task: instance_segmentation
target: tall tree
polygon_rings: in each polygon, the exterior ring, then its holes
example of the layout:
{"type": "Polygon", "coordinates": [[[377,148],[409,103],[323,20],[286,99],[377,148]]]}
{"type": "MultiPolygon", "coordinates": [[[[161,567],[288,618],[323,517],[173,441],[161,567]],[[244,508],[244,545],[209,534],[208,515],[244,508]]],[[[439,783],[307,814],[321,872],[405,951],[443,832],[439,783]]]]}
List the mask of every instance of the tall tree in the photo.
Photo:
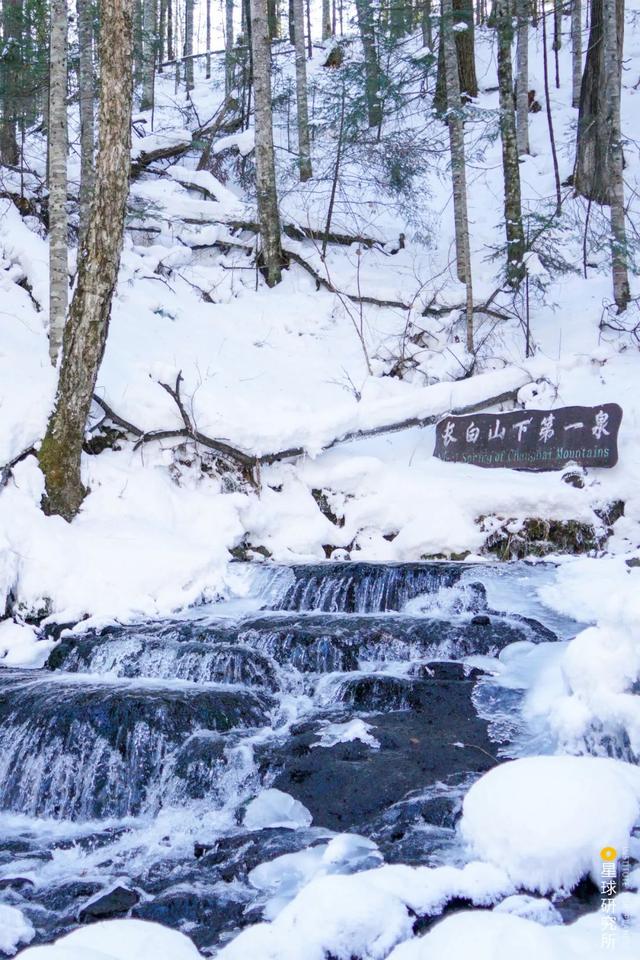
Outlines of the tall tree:
{"type": "Polygon", "coordinates": [[[616,8],[616,0],[603,0],[604,64],[605,68],[607,113],[610,120],[610,188],[612,272],[614,299],[619,312],[623,312],[629,303],[630,295],[627,262],[627,242],[626,238],[622,144],[620,110],[621,86],[621,57],[622,39],[619,35],[624,25],[624,0],[619,0],[622,7],[621,25],[619,23],[616,8]]]}
{"type": "Polygon", "coordinates": [[[60,350],[68,303],[68,220],[66,207],[67,193],[67,167],[68,133],[66,98],[67,90],[67,0],[51,0],[50,13],[50,66],[49,89],[48,163],[49,177],[49,259],[50,281],[49,316],[49,349],[51,362],[55,365],[60,350]]]}
{"type": "MultiPolygon", "coordinates": [[[[479,94],[475,64],[475,44],[473,4],[472,0],[453,0],[450,16],[456,44],[460,91],[465,98],[475,98],[479,94]]],[[[447,98],[445,72],[444,39],[446,34],[444,5],[441,5],[441,25],[438,54],[438,64],[434,102],[434,108],[440,115],[447,107],[447,98]]]]}
{"type": "Polygon", "coordinates": [[[508,280],[513,284],[517,284],[523,277],[524,237],[521,203],[521,191],[514,104],[513,99],[513,75],[511,53],[513,37],[513,25],[509,0],[495,0],[493,11],[495,16],[497,35],[497,52],[500,122],[504,187],[504,213],[507,248],[507,263],[506,272],[508,280]]]}
{"type": "Polygon", "coordinates": [[[99,139],[94,196],[83,256],[79,261],[77,283],[64,332],[62,363],[54,407],[38,456],[45,480],[43,507],[46,512],[59,515],[70,521],[77,513],[86,494],[81,477],[81,455],[85,429],[97,376],[106,343],[113,295],[119,269],[130,168],[132,91],[133,21],[132,0],[103,0],[101,5],[100,40],[101,82],[100,86],[99,139]]]}
{"type": "Polygon", "coordinates": [[[205,78],[209,79],[211,75],[211,32],[212,28],[211,13],[211,0],[206,0],[206,48],[207,52],[206,59],[206,69],[205,78]]]}
{"type": "Polygon", "coordinates": [[[299,166],[299,175],[302,182],[311,178],[312,174],[308,109],[306,59],[304,24],[304,0],[293,0],[294,21],[295,25],[294,36],[295,46],[296,87],[299,166]]]}
{"type": "Polygon", "coordinates": [[[94,81],[93,58],[93,12],[90,0],[76,0],[78,27],[79,59],[79,93],[81,137],[81,167],[79,204],[80,208],[80,248],[86,232],[93,189],[94,173],[94,81]]]}
{"type": "Polygon", "coordinates": [[[367,111],[368,123],[370,127],[379,127],[382,119],[380,67],[376,41],[373,4],[368,0],[355,0],[358,24],[363,48],[365,76],[365,96],[367,111]]]}
{"type": "Polygon", "coordinates": [[[516,92],[517,134],[518,151],[519,155],[530,153],[529,142],[528,119],[529,108],[528,95],[528,46],[529,32],[530,0],[516,0],[517,38],[517,69],[516,92]]]}
{"type": "Polygon", "coordinates": [[[234,56],[233,52],[234,44],[234,0],[225,0],[225,92],[228,96],[233,87],[234,63],[234,56]]]}
{"type": "Polygon", "coordinates": [[[268,284],[272,286],[280,282],[283,259],[281,244],[281,234],[275,171],[271,84],[271,51],[267,7],[267,0],[250,0],[251,37],[255,102],[255,136],[256,186],[262,248],[261,255],[263,271],[268,284]]]}
{"type": "Polygon", "coordinates": [[[326,40],[331,37],[333,32],[332,28],[331,7],[330,0],[322,0],[322,41],[326,40]]]}
{"type": "MultiPolygon", "coordinates": [[[[607,94],[607,76],[604,57],[603,0],[591,0],[590,32],[580,94],[574,187],[578,193],[599,204],[609,204],[611,195],[611,157],[612,127],[607,94]]],[[[615,9],[617,31],[618,59],[621,64],[624,28],[624,0],[616,0],[615,9]]]]}
{"type": "Polygon", "coordinates": [[[582,0],[572,0],[571,7],[571,32],[572,54],[572,106],[578,109],[580,102],[580,96],[582,72],[582,0]]]}
{"type": "Polygon", "coordinates": [[[185,0],[185,16],[184,39],[185,75],[187,91],[194,89],[194,63],[193,59],[194,47],[194,8],[195,0],[185,0]]]}
{"type": "Polygon", "coordinates": [[[157,0],[143,0],[142,9],[142,47],[141,70],[142,91],[140,106],[141,110],[152,110],[154,102],[154,92],[156,57],[157,0]]]}
{"type": "Polygon", "coordinates": [[[466,284],[466,330],[467,350],[473,352],[473,295],[467,203],[466,168],[463,118],[461,112],[462,107],[457,58],[457,50],[454,38],[452,0],[442,0],[442,6],[444,34],[444,51],[446,75],[447,102],[448,106],[447,117],[450,144],[455,226],[457,271],[458,279],[466,284]]]}
{"type": "Polygon", "coordinates": [[[0,53],[0,160],[7,165],[17,165],[19,156],[17,134],[17,121],[21,111],[19,105],[20,85],[22,61],[23,0],[2,0],[2,49],[0,53]]]}

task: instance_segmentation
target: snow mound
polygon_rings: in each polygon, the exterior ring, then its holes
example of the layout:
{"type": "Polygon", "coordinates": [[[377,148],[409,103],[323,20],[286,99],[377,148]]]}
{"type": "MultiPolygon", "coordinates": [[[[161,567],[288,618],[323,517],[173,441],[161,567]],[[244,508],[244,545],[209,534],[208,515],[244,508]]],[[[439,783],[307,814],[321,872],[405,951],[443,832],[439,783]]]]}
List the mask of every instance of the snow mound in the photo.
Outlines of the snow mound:
{"type": "Polygon", "coordinates": [[[120,919],[95,923],[86,927],[82,927],[59,939],[54,944],[34,947],[21,952],[21,960],[133,960],[198,960],[200,954],[190,939],[181,933],[155,923],[133,919],[120,919]]]}
{"type": "Polygon", "coordinates": [[[473,785],[464,799],[461,832],[475,855],[503,867],[514,883],[532,891],[544,893],[556,889],[570,889],[589,871],[599,881],[602,847],[611,846],[622,852],[627,848],[630,832],[640,813],[640,770],[617,760],[595,757],[541,756],[515,760],[492,769],[473,785]]]}
{"type": "Polygon", "coordinates": [[[0,953],[12,956],[20,943],[28,943],[33,939],[35,932],[31,923],[18,909],[8,905],[0,904],[0,953]]]}
{"type": "Polygon", "coordinates": [[[640,954],[640,932],[636,929],[615,930],[612,949],[604,945],[599,914],[591,914],[568,926],[543,926],[521,917],[504,913],[467,911],[452,915],[435,926],[425,937],[402,944],[391,953],[388,960],[462,960],[512,960],[516,957],[520,960],[594,960],[613,954],[617,960],[635,960],[640,954]]]}
{"type": "Polygon", "coordinates": [[[244,817],[244,825],[250,829],[256,830],[268,828],[281,827],[292,829],[310,826],[313,818],[308,809],[301,803],[286,793],[275,788],[271,788],[263,791],[248,804],[244,817]]]}

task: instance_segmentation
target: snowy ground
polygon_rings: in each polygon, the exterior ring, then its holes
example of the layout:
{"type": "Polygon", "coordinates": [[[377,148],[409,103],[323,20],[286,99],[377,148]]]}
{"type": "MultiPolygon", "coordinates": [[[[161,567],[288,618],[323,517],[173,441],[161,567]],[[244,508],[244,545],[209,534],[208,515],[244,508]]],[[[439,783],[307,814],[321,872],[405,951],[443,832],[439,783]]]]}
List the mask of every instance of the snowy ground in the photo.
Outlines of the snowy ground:
{"type": "MultiPolygon", "coordinates": [[[[161,177],[142,177],[132,187],[133,224],[158,230],[128,232],[108,345],[96,391],[122,416],[143,429],[180,427],[179,411],[159,384],[182,372],[186,406],[199,430],[257,454],[301,445],[309,456],[262,469],[259,491],[198,470],[200,452],[157,443],[84,458],[90,495],[73,525],[39,512],[42,480],[33,457],[19,464],[0,497],[0,604],[9,599],[13,617],[0,623],[0,656],[7,665],[40,665],[51,647],[25,620],[49,615],[60,622],[154,617],[240,589],[228,551],[240,544],[266,548],[277,561],[324,559],[326,546],[350,551],[352,558],[387,561],[467,553],[479,559],[493,526],[530,517],[600,523],[594,511],[618,499],[626,504],[603,557],[565,561],[541,594],[547,605],[592,625],[569,643],[540,655],[523,649],[495,668],[504,681],[527,690],[526,709],[561,753],[574,753],[586,735],[598,753],[603,727],[615,729],[636,758],[640,753],[638,607],[640,573],[626,564],[640,549],[640,358],[632,335],[599,326],[611,301],[606,224],[601,211],[592,210],[593,248],[582,276],[582,235],[587,205],[566,193],[562,221],[548,242],[575,271],[552,275],[542,265],[545,251],[531,262],[531,325],[535,356],[525,361],[523,329],[518,321],[478,317],[478,379],[455,381],[467,363],[460,313],[422,317],[426,303],[460,304],[464,292],[451,273],[453,219],[446,159],[436,153],[411,185],[416,207],[379,186],[364,155],[351,157],[338,197],[334,229],[378,237],[386,248],[331,247],[324,267],[314,242],[285,241],[342,290],[412,303],[411,310],[358,305],[321,289],[295,264],[273,291],[263,287],[244,252],[194,251],[187,245],[229,239],[228,228],[207,221],[253,217],[252,206],[237,183],[198,175],[216,201],[184,187],[196,163],[188,157],[161,177]],[[624,410],[618,466],[589,472],[583,490],[568,485],[555,473],[537,475],[443,463],[433,457],[432,427],[345,444],[321,454],[326,441],[349,430],[431,413],[500,391],[506,383],[528,407],[618,402],[624,410]],[[320,511],[311,491],[322,489],[339,525],[320,511]],[[412,360],[403,379],[387,375],[401,355],[412,360]],[[401,231],[407,246],[392,255],[401,231]],[[369,375],[359,331],[373,372],[369,375]]],[[[320,877],[311,883],[271,922],[252,927],[221,953],[223,958],[350,958],[417,960],[440,956],[598,958],[602,951],[600,915],[563,927],[542,899],[532,905],[518,892],[523,876],[541,892],[599,868],[598,851],[609,844],[632,856],[640,799],[636,770],[621,761],[572,757],[577,773],[563,760],[539,775],[526,758],[489,773],[468,796],[462,828],[480,861],[465,873],[387,866],[348,877],[320,877]],[[501,908],[448,917],[423,938],[413,940],[410,911],[454,888],[467,895],[470,888],[501,908]],[[500,819],[496,836],[494,810],[507,796],[512,810],[540,798],[534,836],[525,821],[500,819]],[[585,796],[592,814],[573,822],[570,814],[585,796]],[[553,804],[531,791],[553,782],[553,804]]],[[[47,247],[34,222],[23,221],[9,200],[0,200],[0,464],[7,462],[41,438],[56,384],[47,356],[47,247]]],[[[496,138],[495,47],[492,33],[478,31],[478,121],[468,125],[470,212],[476,299],[483,300],[499,285],[499,264],[488,256],[502,240],[500,146],[496,138]]],[[[130,920],[77,931],[56,946],[25,951],[28,960],[196,957],[195,948],[182,935],[130,920]]],[[[298,187],[283,127],[279,130],[282,209],[285,221],[318,228],[324,223],[336,142],[328,129],[315,142],[317,179],[298,187]]],[[[628,4],[623,92],[627,195],[631,223],[638,215],[640,117],[636,84],[640,54],[635,4],[628,4]]],[[[520,165],[527,212],[543,213],[554,200],[545,112],[530,115],[532,154],[520,165]]],[[[551,91],[562,178],[571,173],[576,116],[571,106],[567,17],[560,61],[563,88],[551,91]]],[[[617,899],[616,958],[640,956],[640,913],[637,871],[617,899]]],[[[159,81],[154,137],[159,141],[183,135],[186,113],[175,105],[172,77],[159,81]]],[[[213,115],[221,96],[200,78],[193,96],[200,119],[213,115]]],[[[540,35],[531,35],[531,85],[542,99],[540,35]]],[[[16,945],[31,938],[21,918],[2,914],[0,919],[16,945]]],[[[42,170],[42,144],[32,142],[28,161],[42,170]]],[[[330,85],[316,54],[311,79],[330,85]]],[[[427,101],[404,125],[422,127],[427,101]]],[[[639,319],[634,302],[624,322],[631,329],[639,319]]],[[[494,304],[507,310],[510,298],[500,293],[494,304]]],[[[235,242],[254,244],[254,235],[240,234],[235,242]]]]}

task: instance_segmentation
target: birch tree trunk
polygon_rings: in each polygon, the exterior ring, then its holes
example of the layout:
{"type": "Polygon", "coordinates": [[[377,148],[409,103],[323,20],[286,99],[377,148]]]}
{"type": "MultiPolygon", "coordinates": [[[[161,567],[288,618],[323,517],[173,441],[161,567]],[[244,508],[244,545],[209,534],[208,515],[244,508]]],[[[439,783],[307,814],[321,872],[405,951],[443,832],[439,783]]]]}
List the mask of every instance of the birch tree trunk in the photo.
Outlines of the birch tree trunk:
{"type": "Polygon", "coordinates": [[[228,95],[233,88],[234,65],[233,58],[234,36],[234,0],[225,0],[225,93],[228,95]]]}
{"type": "Polygon", "coordinates": [[[79,262],[77,283],[64,333],[62,363],[54,408],[39,453],[40,464],[45,480],[44,511],[71,521],[80,508],[86,493],[81,477],[81,455],[85,429],[97,376],[106,343],[113,294],[119,269],[130,169],[133,47],[132,0],[103,0],[101,7],[100,40],[101,83],[100,90],[100,139],[96,167],[96,182],[85,246],[85,255],[79,262]]]}
{"type": "Polygon", "coordinates": [[[185,7],[185,31],[184,46],[185,68],[185,78],[187,91],[191,91],[194,87],[194,71],[193,50],[194,28],[194,0],[186,0],[185,7]]]}
{"type": "Polygon", "coordinates": [[[68,304],[68,221],[66,209],[67,185],[67,160],[68,138],[66,97],[67,89],[67,0],[52,0],[50,16],[49,126],[48,131],[49,185],[49,259],[50,281],[49,316],[49,351],[52,364],[56,364],[61,345],[68,304]]]}
{"type": "Polygon", "coordinates": [[[81,250],[87,228],[94,183],[94,101],[93,40],[93,15],[90,0],[76,0],[79,50],[79,89],[81,160],[79,205],[80,233],[78,246],[81,250]]]}
{"type": "Polygon", "coordinates": [[[255,138],[256,186],[262,248],[262,265],[268,286],[276,285],[281,279],[282,259],[281,236],[275,170],[271,89],[271,54],[267,8],[267,0],[250,0],[252,57],[255,104],[255,138]]]}
{"type": "Polygon", "coordinates": [[[331,5],[330,0],[322,0],[322,41],[329,39],[332,35],[331,5]]]}
{"type": "Polygon", "coordinates": [[[306,181],[312,177],[312,166],[311,162],[307,88],[306,57],[304,25],[304,0],[293,0],[295,52],[297,115],[299,166],[299,175],[302,182],[306,181]]]}
{"type": "Polygon", "coordinates": [[[607,110],[610,120],[611,131],[610,152],[610,186],[612,273],[614,299],[619,312],[623,312],[629,303],[630,295],[627,262],[627,241],[626,237],[622,145],[620,111],[621,85],[621,56],[622,40],[618,35],[624,24],[624,0],[621,0],[622,12],[620,28],[616,8],[616,0],[603,0],[603,21],[605,75],[607,79],[607,110]]]}
{"type": "Polygon", "coordinates": [[[524,236],[521,205],[521,191],[518,156],[515,114],[513,99],[513,78],[511,52],[513,29],[509,0],[496,0],[494,7],[498,43],[497,51],[500,118],[504,187],[504,212],[507,248],[507,278],[511,284],[516,285],[523,278],[524,236]]]}
{"type": "Polygon", "coordinates": [[[581,0],[572,0],[571,13],[571,32],[572,54],[572,106],[577,109],[580,104],[580,95],[582,75],[582,4],[581,0]]]}
{"type": "Polygon", "coordinates": [[[141,70],[142,90],[140,107],[141,111],[152,110],[154,102],[154,92],[156,49],[156,0],[143,0],[142,21],[142,55],[141,70]]]}
{"type": "Polygon", "coordinates": [[[372,6],[370,0],[355,0],[358,24],[363,48],[365,75],[365,95],[369,127],[379,127],[382,119],[380,95],[380,70],[377,51],[372,6]]]}
{"type": "Polygon", "coordinates": [[[459,280],[466,284],[466,341],[469,352],[473,351],[473,298],[467,202],[465,147],[464,138],[464,125],[461,111],[462,107],[459,80],[456,43],[454,37],[452,0],[442,0],[442,20],[444,27],[444,52],[448,111],[447,118],[450,145],[455,227],[457,273],[459,280]]]}
{"type": "MultiPolygon", "coordinates": [[[[457,24],[463,24],[465,29],[453,30],[457,54],[459,85],[462,95],[468,98],[475,98],[478,94],[478,88],[475,61],[474,21],[472,0],[453,0],[450,27],[457,24]]],[[[441,9],[442,12],[438,54],[438,63],[434,101],[434,110],[441,115],[447,108],[447,92],[444,47],[444,39],[446,31],[444,23],[444,4],[441,9]]]]}
{"type": "Polygon", "coordinates": [[[530,153],[528,126],[529,105],[528,100],[528,48],[530,0],[516,0],[517,34],[517,71],[516,94],[517,132],[518,155],[523,155],[530,153]]]}

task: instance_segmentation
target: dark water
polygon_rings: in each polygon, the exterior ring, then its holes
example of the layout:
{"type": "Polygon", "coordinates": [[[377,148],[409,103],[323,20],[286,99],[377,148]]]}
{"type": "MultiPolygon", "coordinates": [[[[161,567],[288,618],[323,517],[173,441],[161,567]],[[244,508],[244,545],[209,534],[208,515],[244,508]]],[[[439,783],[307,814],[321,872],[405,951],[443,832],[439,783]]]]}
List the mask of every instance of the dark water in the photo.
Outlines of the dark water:
{"type": "MultiPolygon", "coordinates": [[[[65,636],[42,671],[0,670],[0,900],[20,907],[35,924],[38,940],[50,940],[103,910],[104,915],[132,914],[183,929],[208,954],[240,928],[261,918],[272,894],[288,892],[276,866],[265,884],[256,866],[307,848],[319,856],[336,833],[353,835],[335,869],[349,872],[385,861],[432,864],[464,862],[455,830],[461,798],[473,779],[495,764],[512,731],[479,716],[475,706],[482,671],[462,661],[471,655],[494,656],[511,642],[555,642],[556,633],[529,615],[527,573],[490,583],[491,604],[473,569],[460,564],[381,565],[349,563],[300,566],[261,575],[261,584],[240,610],[231,606],[202,611],[194,617],[65,636]],[[264,787],[275,787],[298,799],[313,815],[312,826],[248,830],[242,823],[246,803],[264,787]],[[343,737],[353,720],[365,720],[365,741],[343,737]],[[97,908],[90,903],[115,887],[121,888],[97,908]]],[[[518,712],[518,696],[509,691],[487,710],[518,712]]]]}

